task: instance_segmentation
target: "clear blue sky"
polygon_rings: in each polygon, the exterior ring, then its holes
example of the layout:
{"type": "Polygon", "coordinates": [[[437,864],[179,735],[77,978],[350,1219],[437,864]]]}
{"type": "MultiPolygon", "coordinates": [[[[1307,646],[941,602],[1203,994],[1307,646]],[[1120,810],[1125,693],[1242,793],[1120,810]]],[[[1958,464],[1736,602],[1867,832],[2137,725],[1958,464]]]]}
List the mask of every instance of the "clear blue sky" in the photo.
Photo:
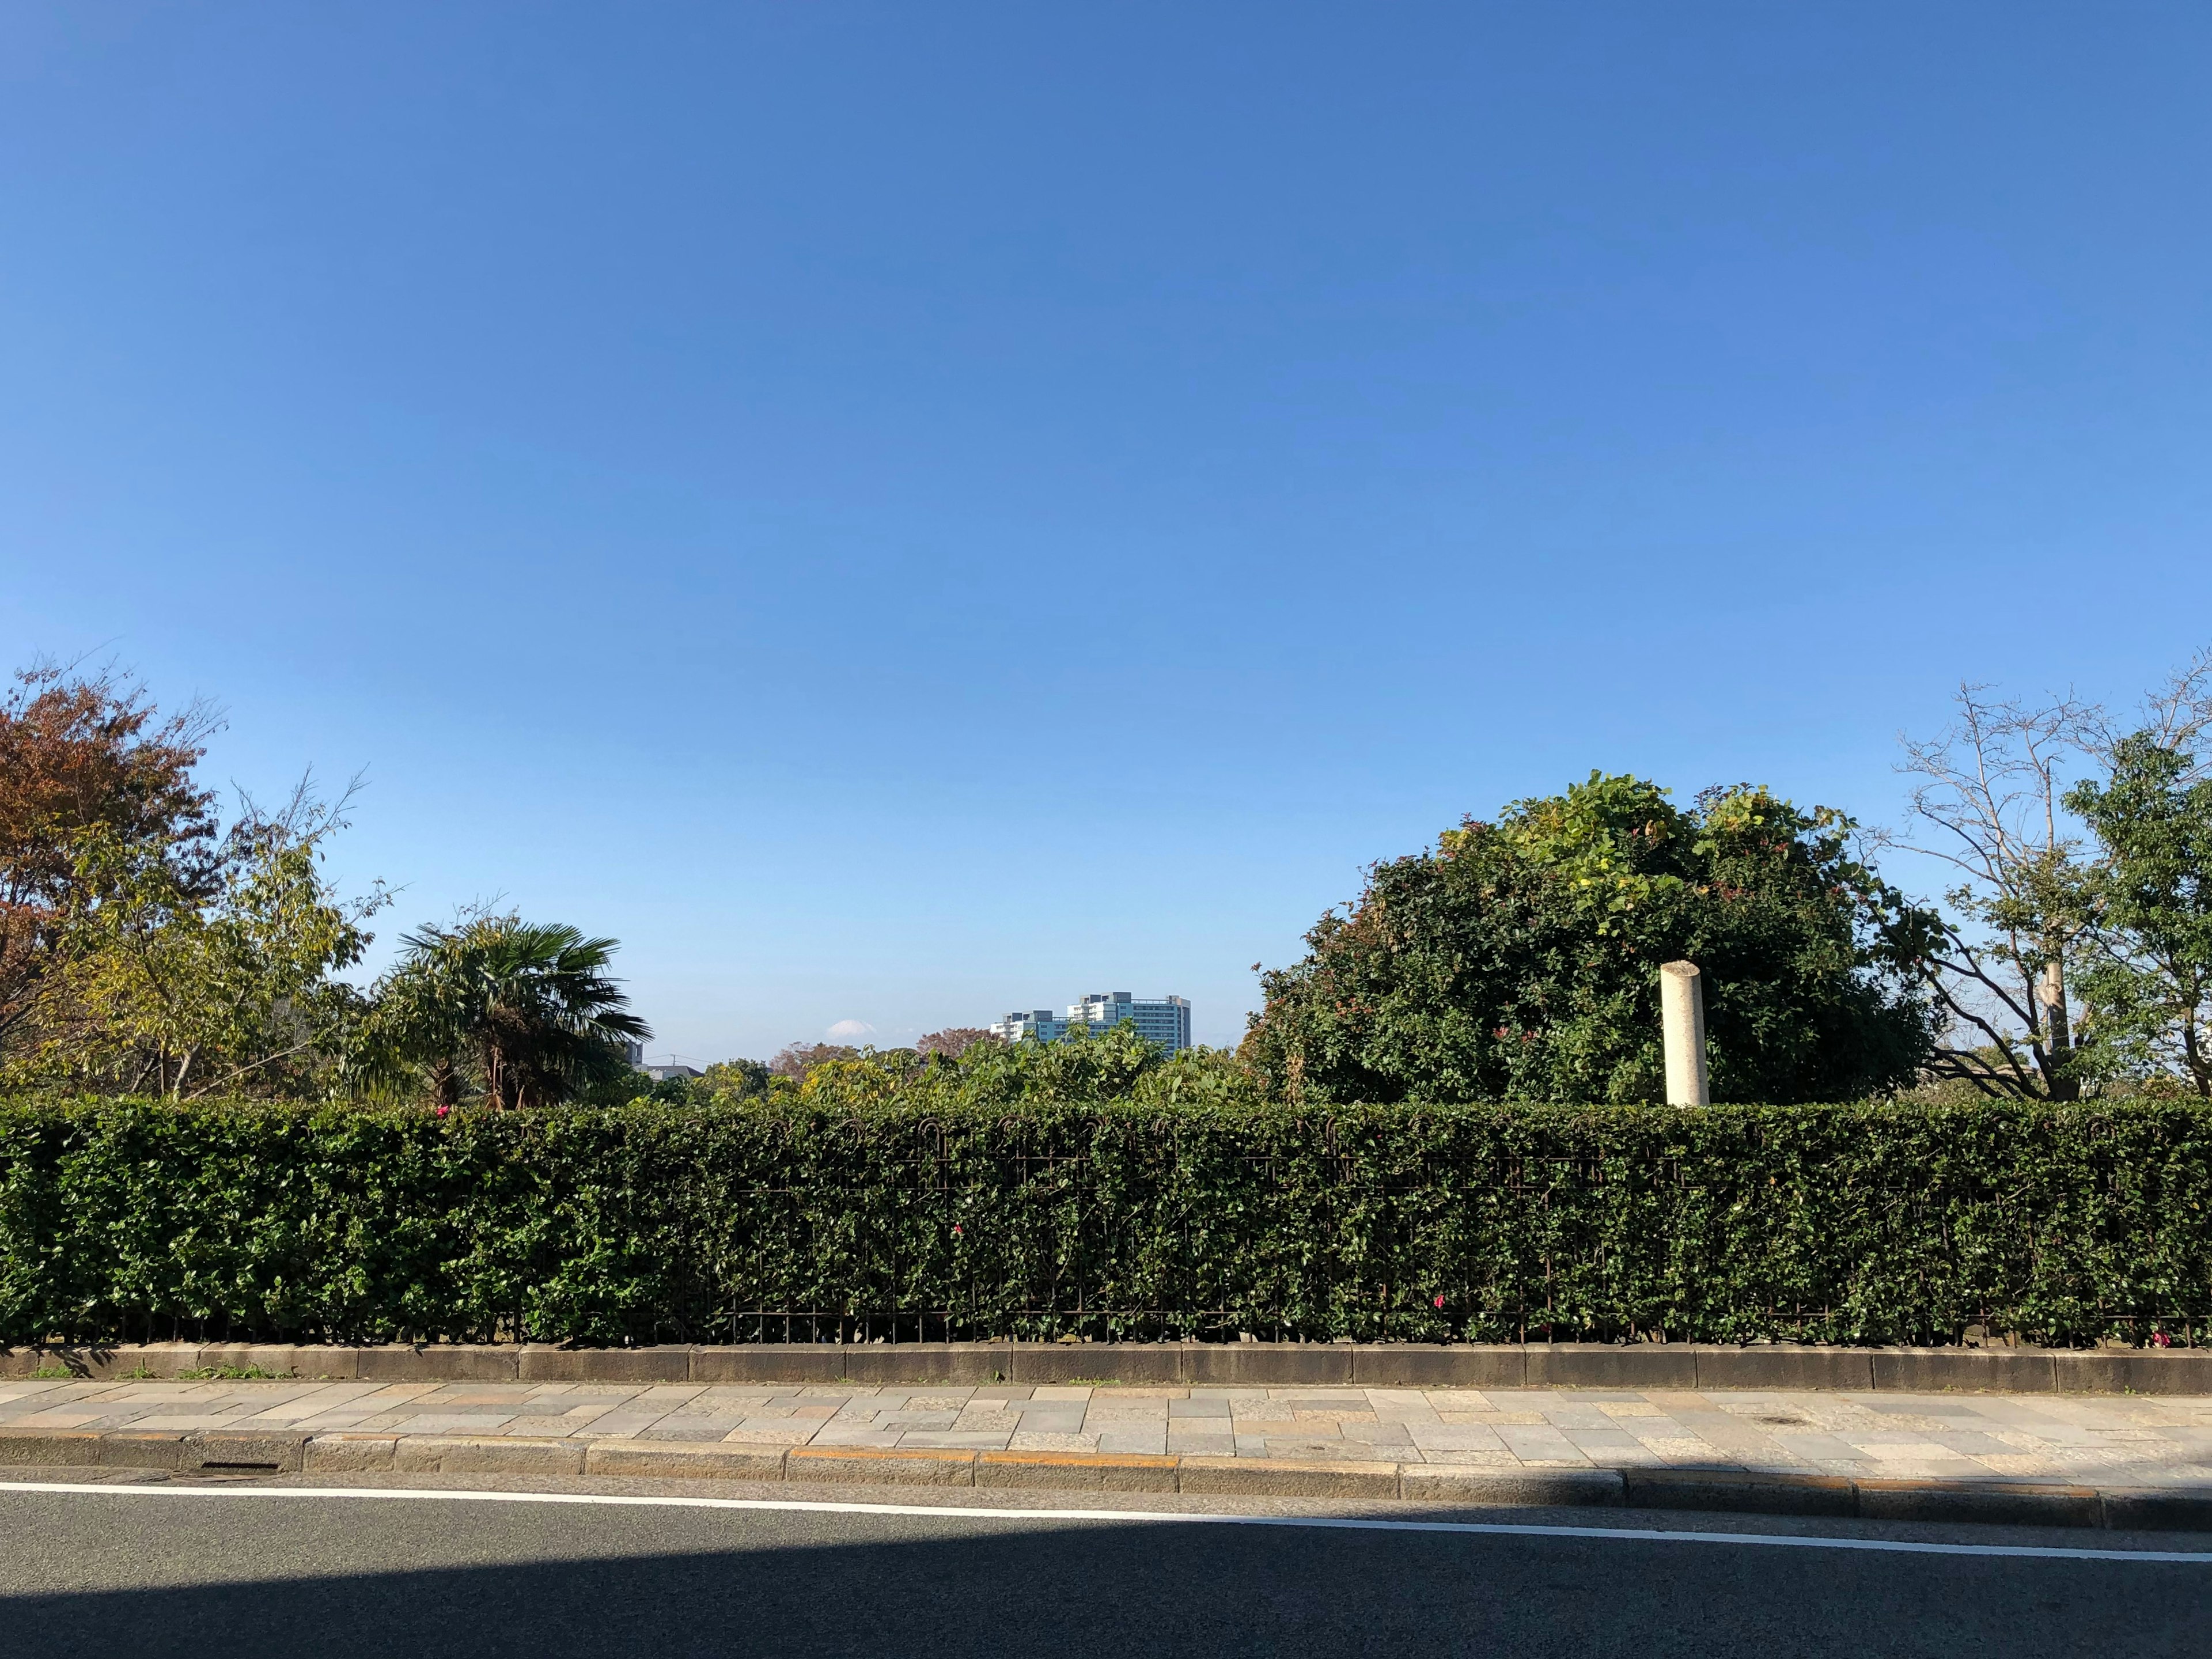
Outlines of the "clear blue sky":
{"type": "Polygon", "coordinates": [[[883,1042],[1108,988],[1191,996],[1201,1040],[1234,1041],[1255,984],[1372,860],[1602,766],[1694,789],[1740,778],[1893,821],[1895,733],[1937,726],[1960,678],[2125,697],[2206,641],[2212,494],[2212,9],[2173,5],[423,5],[0,6],[0,641],[9,659],[112,652],[171,701],[205,692],[230,711],[214,775],[270,793],[303,769],[368,775],[339,870],[404,886],[383,937],[481,897],[613,934],[659,1051],[708,1060],[866,1021],[883,1042]]]}

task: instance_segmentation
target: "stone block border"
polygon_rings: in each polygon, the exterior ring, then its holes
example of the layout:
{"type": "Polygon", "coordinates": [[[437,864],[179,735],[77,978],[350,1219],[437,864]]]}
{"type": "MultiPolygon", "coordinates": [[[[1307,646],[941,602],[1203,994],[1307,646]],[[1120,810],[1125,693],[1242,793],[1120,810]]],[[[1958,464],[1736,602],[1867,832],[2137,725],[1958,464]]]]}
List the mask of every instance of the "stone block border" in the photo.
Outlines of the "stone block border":
{"type": "Polygon", "coordinates": [[[94,1379],[247,1371],[331,1381],[841,1384],[1068,1384],[1668,1389],[2212,1395],[2212,1349],[1863,1348],[1674,1344],[1382,1345],[1269,1343],[1011,1343],[895,1344],[777,1344],[579,1350],[550,1345],[336,1346],[160,1344],[0,1350],[0,1379],[65,1371],[94,1379]]]}
{"type": "Polygon", "coordinates": [[[82,1431],[0,1428],[0,1469],[115,1468],[184,1475],[408,1474],[714,1479],[757,1482],[1403,1500],[1459,1508],[1607,1507],[1946,1522],[1962,1522],[2115,1529],[2212,1531],[2212,1490],[2107,1489],[2047,1483],[1907,1480],[1674,1468],[1491,1472],[1442,1466],[1232,1457],[732,1445],[726,1443],[352,1433],[311,1435],[242,1431],[82,1431]]]}

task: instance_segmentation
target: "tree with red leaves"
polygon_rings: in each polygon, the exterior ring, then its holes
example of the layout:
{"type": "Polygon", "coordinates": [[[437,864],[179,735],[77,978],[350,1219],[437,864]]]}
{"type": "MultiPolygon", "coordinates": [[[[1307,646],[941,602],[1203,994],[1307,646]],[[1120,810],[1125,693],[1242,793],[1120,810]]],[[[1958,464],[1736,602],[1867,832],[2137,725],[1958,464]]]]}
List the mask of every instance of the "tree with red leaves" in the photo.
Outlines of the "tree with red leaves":
{"type": "Polygon", "coordinates": [[[184,895],[211,896],[222,881],[214,799],[192,776],[209,736],[221,726],[217,713],[201,702],[164,720],[143,688],[111,668],[88,673],[47,662],[18,672],[14,690],[0,704],[0,1055],[23,1039],[61,965],[63,933],[86,901],[85,839],[94,835],[137,860],[159,861],[184,895]]]}

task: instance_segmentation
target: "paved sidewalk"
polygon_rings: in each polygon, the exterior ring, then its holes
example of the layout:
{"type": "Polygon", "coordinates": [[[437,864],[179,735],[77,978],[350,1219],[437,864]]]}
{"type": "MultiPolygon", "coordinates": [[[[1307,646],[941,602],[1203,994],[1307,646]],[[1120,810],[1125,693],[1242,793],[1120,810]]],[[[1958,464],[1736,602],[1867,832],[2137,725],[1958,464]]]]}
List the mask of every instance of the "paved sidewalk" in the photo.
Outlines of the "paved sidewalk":
{"type": "Polygon", "coordinates": [[[1559,1390],[1162,1388],[524,1384],[16,1380],[0,1382],[0,1429],[385,1434],[796,1447],[1148,1455],[1424,1465],[1505,1474],[1540,1470],[1674,1468],[1960,1481],[2053,1481],[2136,1487],[2212,1486],[2212,1397],[1559,1390]]]}

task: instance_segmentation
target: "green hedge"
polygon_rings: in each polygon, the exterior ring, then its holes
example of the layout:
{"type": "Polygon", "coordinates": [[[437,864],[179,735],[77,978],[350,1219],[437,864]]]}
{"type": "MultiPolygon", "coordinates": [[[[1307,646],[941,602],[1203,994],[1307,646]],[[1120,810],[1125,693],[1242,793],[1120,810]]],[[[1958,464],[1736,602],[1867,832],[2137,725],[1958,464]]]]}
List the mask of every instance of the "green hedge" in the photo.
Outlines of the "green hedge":
{"type": "Polygon", "coordinates": [[[1447,1340],[1790,1337],[1838,1342],[1954,1341],[1973,1323],[2058,1342],[2212,1335],[2212,1112],[2179,1104],[1643,1108],[1401,1106],[1304,1111],[1242,1101],[1176,1100],[1170,1090],[1146,1099],[1039,1103],[817,1100],[492,1113],[102,1102],[0,1103],[0,1339],[574,1340],[585,1342],[1088,1336],[1447,1340]]]}

